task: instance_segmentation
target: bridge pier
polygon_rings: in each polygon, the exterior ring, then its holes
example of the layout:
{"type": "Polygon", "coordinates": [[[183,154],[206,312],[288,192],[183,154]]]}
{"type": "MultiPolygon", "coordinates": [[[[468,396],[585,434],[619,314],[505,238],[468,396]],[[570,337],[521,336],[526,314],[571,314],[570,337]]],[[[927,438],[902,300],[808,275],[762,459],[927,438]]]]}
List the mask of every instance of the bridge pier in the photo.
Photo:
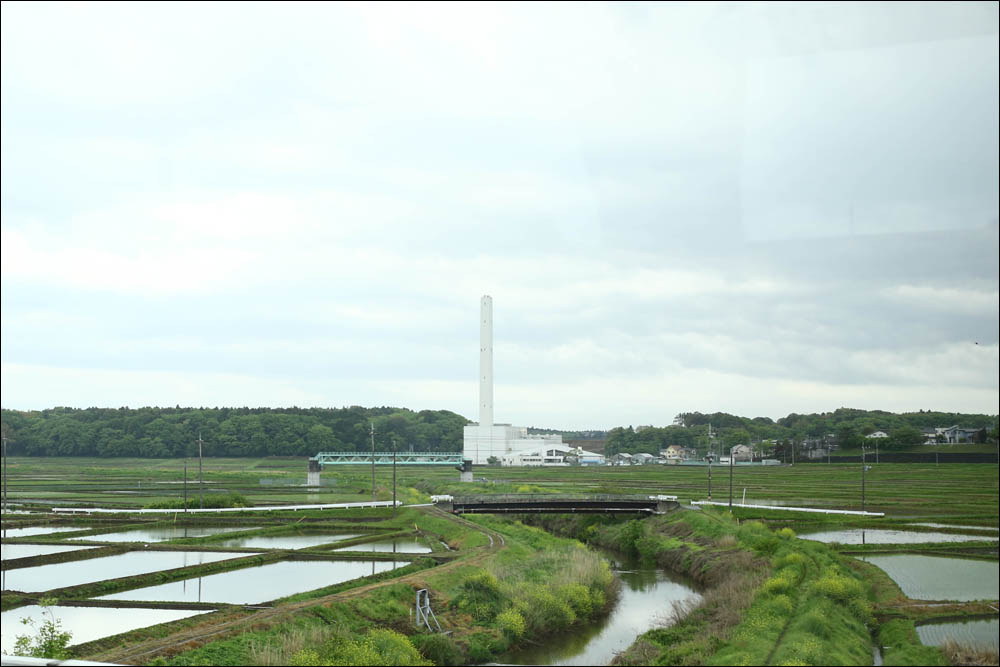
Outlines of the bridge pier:
{"type": "Polygon", "coordinates": [[[320,487],[320,480],[321,466],[319,460],[316,458],[310,458],[308,462],[307,487],[320,487]]]}

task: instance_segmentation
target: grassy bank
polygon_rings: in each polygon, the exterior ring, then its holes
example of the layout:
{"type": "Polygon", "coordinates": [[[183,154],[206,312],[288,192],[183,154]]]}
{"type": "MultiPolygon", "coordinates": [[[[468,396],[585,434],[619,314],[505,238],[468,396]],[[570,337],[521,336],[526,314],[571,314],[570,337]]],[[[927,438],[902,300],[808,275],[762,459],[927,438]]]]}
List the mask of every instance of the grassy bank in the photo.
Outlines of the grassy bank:
{"type": "Polygon", "coordinates": [[[794,532],[786,528],[773,531],[758,521],[740,522],[717,510],[685,511],[623,523],[588,517],[547,517],[538,519],[554,530],[576,534],[593,543],[629,552],[650,563],[689,575],[706,587],[701,601],[691,607],[674,609],[670,625],[645,632],[615,661],[619,664],[865,664],[871,657],[870,627],[875,623],[865,584],[825,545],[795,539],[794,532]]]}
{"type": "Polygon", "coordinates": [[[176,652],[161,652],[148,664],[361,664],[463,664],[489,662],[526,642],[536,641],[590,621],[607,612],[616,593],[615,580],[606,561],[576,541],[554,536],[540,529],[509,520],[490,517],[458,518],[437,513],[410,510],[395,521],[459,547],[464,557],[446,566],[384,574],[382,585],[368,585],[349,590],[321,589],[276,602],[276,613],[285,607],[294,614],[276,614],[251,624],[249,629],[210,641],[181,644],[176,652]],[[427,588],[435,616],[447,634],[420,632],[411,618],[416,589],[427,588]]]}

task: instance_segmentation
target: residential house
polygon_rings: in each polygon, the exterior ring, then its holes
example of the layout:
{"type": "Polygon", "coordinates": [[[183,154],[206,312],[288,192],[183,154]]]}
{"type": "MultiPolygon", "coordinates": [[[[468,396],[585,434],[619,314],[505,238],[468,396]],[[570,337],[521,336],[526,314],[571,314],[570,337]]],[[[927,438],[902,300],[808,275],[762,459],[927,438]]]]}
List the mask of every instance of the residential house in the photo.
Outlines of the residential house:
{"type": "Polygon", "coordinates": [[[612,465],[622,466],[623,465],[632,465],[632,455],[628,453],[618,453],[611,457],[609,463],[612,465]]]}

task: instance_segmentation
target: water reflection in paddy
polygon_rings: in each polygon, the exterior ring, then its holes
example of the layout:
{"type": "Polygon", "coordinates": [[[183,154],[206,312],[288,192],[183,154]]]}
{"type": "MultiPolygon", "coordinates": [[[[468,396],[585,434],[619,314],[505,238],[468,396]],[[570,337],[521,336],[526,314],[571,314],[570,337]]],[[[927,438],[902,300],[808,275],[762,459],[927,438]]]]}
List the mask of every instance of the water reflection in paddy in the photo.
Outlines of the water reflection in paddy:
{"type": "Polygon", "coordinates": [[[187,526],[163,527],[131,530],[120,532],[68,538],[66,540],[87,540],[103,542],[156,542],[186,538],[200,537],[238,531],[251,530],[260,527],[249,527],[245,526],[233,527],[187,526]]]}
{"type": "Polygon", "coordinates": [[[155,552],[138,551],[118,555],[4,571],[3,589],[30,592],[40,592],[109,579],[148,573],[162,570],[195,565],[248,555],[244,554],[185,551],[155,552]]]}
{"type": "Polygon", "coordinates": [[[363,543],[336,549],[333,551],[358,551],[381,552],[410,553],[429,553],[433,551],[423,541],[415,537],[402,537],[393,539],[383,540],[363,543]]]}
{"type": "Polygon", "coordinates": [[[611,613],[601,621],[552,638],[543,646],[523,650],[504,656],[503,662],[521,665],[607,665],[614,658],[615,654],[627,648],[639,634],[662,624],[672,607],[672,603],[686,600],[697,601],[701,596],[680,577],[660,570],[617,570],[616,574],[623,584],[619,599],[611,613]]]}
{"type": "Polygon", "coordinates": [[[316,534],[269,536],[258,536],[229,539],[214,543],[223,546],[249,548],[274,549],[297,549],[316,546],[358,537],[363,534],[316,534]]]}
{"type": "Polygon", "coordinates": [[[48,555],[48,554],[87,549],[92,549],[96,547],[69,545],[43,545],[21,544],[3,544],[0,548],[2,551],[2,560],[35,556],[48,555]]]}
{"type": "Polygon", "coordinates": [[[909,524],[907,525],[937,528],[959,529],[964,530],[975,530],[997,532],[998,528],[987,526],[957,525],[953,524],[946,524],[931,522],[918,522],[909,524]]]}
{"type": "Polygon", "coordinates": [[[408,565],[409,561],[285,561],[190,579],[103,596],[97,599],[148,601],[212,602],[238,604],[249,604],[260,603],[408,565]]]}
{"type": "Polygon", "coordinates": [[[904,594],[913,599],[967,601],[985,599],[997,599],[1000,591],[997,562],[960,558],[906,554],[860,556],[859,558],[884,570],[900,587],[904,594]]]}
{"type": "Polygon", "coordinates": [[[998,648],[998,633],[1000,633],[1000,622],[997,618],[937,623],[916,626],[917,632],[922,643],[929,646],[938,646],[944,643],[948,638],[966,645],[972,645],[980,647],[992,648],[995,652],[998,648]]]}
{"type": "MultiPolygon", "coordinates": [[[[62,630],[72,632],[71,644],[75,645],[132,630],[188,617],[204,612],[185,610],[104,608],[82,607],[53,607],[52,611],[56,619],[62,623],[62,630]]],[[[21,623],[22,618],[32,618],[40,621],[43,617],[43,609],[35,604],[3,612],[0,616],[2,623],[2,649],[4,654],[10,654],[18,634],[32,634],[32,628],[21,623]]]]}
{"type": "Polygon", "coordinates": [[[31,526],[33,527],[5,528],[1,531],[4,539],[41,535],[46,535],[54,533],[86,530],[88,527],[68,527],[46,526],[31,526]]]}
{"type": "Polygon", "coordinates": [[[989,536],[977,536],[960,534],[882,529],[865,529],[856,528],[836,530],[800,533],[799,538],[826,543],[836,542],[842,544],[909,544],[937,542],[959,542],[989,540],[989,536]]]}

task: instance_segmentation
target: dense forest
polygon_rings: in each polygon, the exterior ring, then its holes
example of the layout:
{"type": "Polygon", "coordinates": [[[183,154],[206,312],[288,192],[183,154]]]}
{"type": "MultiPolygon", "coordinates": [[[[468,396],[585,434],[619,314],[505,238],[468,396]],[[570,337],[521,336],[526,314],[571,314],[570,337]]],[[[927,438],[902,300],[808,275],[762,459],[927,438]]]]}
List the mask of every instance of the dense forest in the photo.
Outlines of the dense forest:
{"type": "Polygon", "coordinates": [[[453,412],[424,410],[419,412],[393,407],[366,408],[354,406],[346,408],[157,408],[58,408],[27,412],[2,410],[2,429],[7,438],[10,455],[58,456],[145,457],[155,458],[197,455],[199,433],[206,456],[311,456],[321,451],[356,451],[371,449],[370,428],[374,424],[375,447],[380,451],[390,451],[394,444],[402,451],[460,451],[462,447],[462,428],[469,420],[453,412]]]}
{"type": "Polygon", "coordinates": [[[735,445],[770,441],[773,455],[780,457],[786,448],[799,446],[812,442],[847,449],[860,447],[864,442],[864,436],[881,430],[890,436],[879,445],[886,449],[906,449],[920,444],[925,440],[921,429],[955,426],[985,430],[994,441],[997,436],[997,416],[926,411],[897,414],[888,412],[841,408],[832,412],[815,414],[791,414],[776,421],[766,417],[747,418],[725,413],[702,414],[698,412],[682,413],[676,416],[673,424],[665,427],[617,427],[608,432],[605,454],[644,452],[654,454],[671,445],[693,448],[704,454],[710,447],[718,452],[735,445]]]}
{"type": "MultiPolygon", "coordinates": [[[[207,456],[310,456],[322,451],[365,451],[371,449],[370,428],[373,423],[376,450],[389,451],[395,445],[399,451],[462,451],[462,428],[470,421],[454,412],[425,410],[418,412],[395,407],[297,408],[177,408],[56,408],[30,412],[2,410],[2,429],[8,440],[8,454],[36,456],[179,457],[197,455],[199,433],[207,456]]],[[[605,454],[646,452],[655,454],[671,444],[692,448],[700,452],[740,444],[769,441],[774,455],[781,456],[784,448],[820,441],[844,448],[860,447],[866,435],[880,429],[891,436],[879,445],[887,449],[901,449],[920,444],[925,439],[920,429],[955,425],[985,430],[994,441],[997,436],[997,416],[936,412],[894,413],[843,408],[827,413],[802,415],[794,413],[780,419],[741,417],[725,413],[681,413],[669,427],[617,427],[606,433],[605,454]]],[[[559,431],[532,427],[533,432],[559,433],[570,439],[602,438],[603,431],[559,431]]]]}

